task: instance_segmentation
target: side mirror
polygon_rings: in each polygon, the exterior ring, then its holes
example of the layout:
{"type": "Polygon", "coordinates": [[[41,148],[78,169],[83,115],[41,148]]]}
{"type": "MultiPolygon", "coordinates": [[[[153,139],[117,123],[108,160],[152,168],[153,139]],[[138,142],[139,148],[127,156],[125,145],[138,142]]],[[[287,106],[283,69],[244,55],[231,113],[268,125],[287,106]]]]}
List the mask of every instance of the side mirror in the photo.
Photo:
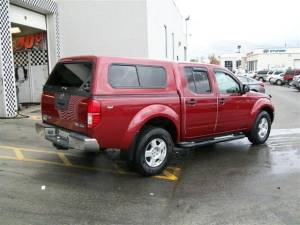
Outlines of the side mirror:
{"type": "Polygon", "coordinates": [[[250,92],[250,88],[249,85],[245,84],[243,84],[242,89],[242,93],[245,93],[250,92]]]}

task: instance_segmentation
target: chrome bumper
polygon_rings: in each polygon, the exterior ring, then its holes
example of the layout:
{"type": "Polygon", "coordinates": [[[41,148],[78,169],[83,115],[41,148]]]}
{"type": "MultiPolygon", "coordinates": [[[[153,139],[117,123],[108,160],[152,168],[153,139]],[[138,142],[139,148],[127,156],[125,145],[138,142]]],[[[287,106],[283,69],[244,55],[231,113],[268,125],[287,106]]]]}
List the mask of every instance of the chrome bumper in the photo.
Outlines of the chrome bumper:
{"type": "Polygon", "coordinates": [[[65,148],[70,148],[88,151],[97,151],[101,148],[97,140],[77,133],[65,131],[55,126],[43,123],[36,123],[35,128],[36,126],[36,131],[39,135],[52,142],[65,148]],[[65,134],[63,136],[59,133],[62,132],[65,134]]]}

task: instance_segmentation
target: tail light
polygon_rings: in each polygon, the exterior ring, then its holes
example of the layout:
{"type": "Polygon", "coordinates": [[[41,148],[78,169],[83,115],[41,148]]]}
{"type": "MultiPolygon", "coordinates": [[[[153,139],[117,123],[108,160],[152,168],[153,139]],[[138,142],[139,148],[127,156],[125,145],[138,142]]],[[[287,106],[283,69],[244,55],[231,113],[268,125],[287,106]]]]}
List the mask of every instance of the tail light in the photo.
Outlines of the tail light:
{"type": "Polygon", "coordinates": [[[99,101],[92,99],[90,100],[88,100],[87,109],[87,124],[88,128],[93,128],[97,126],[100,122],[101,110],[101,105],[99,101]]]}

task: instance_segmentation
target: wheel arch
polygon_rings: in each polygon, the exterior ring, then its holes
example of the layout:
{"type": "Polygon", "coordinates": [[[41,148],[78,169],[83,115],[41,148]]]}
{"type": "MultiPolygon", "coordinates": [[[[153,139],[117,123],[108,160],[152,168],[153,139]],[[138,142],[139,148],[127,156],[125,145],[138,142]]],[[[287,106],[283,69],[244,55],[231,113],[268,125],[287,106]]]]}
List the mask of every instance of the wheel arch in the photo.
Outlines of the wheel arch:
{"type": "Polygon", "coordinates": [[[135,144],[136,138],[142,129],[147,126],[153,126],[160,127],[165,129],[169,132],[173,139],[174,143],[178,141],[180,137],[180,118],[179,114],[175,110],[168,106],[156,104],[156,105],[147,106],[141,110],[134,116],[129,125],[122,140],[122,148],[127,149],[131,148],[135,144]]]}
{"type": "Polygon", "coordinates": [[[274,107],[270,100],[266,98],[261,98],[263,99],[258,100],[254,105],[251,112],[250,117],[251,118],[250,121],[248,128],[251,129],[252,125],[254,122],[257,116],[261,111],[265,111],[269,114],[271,118],[271,122],[275,121],[274,120],[274,107]]]}

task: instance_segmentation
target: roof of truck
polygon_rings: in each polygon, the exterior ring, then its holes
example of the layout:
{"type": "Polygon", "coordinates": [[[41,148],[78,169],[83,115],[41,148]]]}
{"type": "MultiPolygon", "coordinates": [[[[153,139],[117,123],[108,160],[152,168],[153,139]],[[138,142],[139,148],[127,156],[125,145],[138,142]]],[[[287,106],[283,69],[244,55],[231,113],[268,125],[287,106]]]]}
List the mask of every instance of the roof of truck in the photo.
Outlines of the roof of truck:
{"type": "Polygon", "coordinates": [[[132,62],[132,61],[136,60],[141,62],[154,63],[167,63],[181,65],[186,65],[202,67],[208,67],[226,69],[227,71],[227,69],[219,65],[211,64],[198,63],[194,62],[180,61],[174,61],[162,59],[163,60],[145,58],[131,57],[119,57],[111,56],[91,55],[81,55],[79,56],[73,56],[67,57],[60,59],[60,61],[79,60],[90,59],[94,58],[94,59],[98,58],[99,59],[103,58],[116,61],[123,62],[128,60],[132,62]]]}

